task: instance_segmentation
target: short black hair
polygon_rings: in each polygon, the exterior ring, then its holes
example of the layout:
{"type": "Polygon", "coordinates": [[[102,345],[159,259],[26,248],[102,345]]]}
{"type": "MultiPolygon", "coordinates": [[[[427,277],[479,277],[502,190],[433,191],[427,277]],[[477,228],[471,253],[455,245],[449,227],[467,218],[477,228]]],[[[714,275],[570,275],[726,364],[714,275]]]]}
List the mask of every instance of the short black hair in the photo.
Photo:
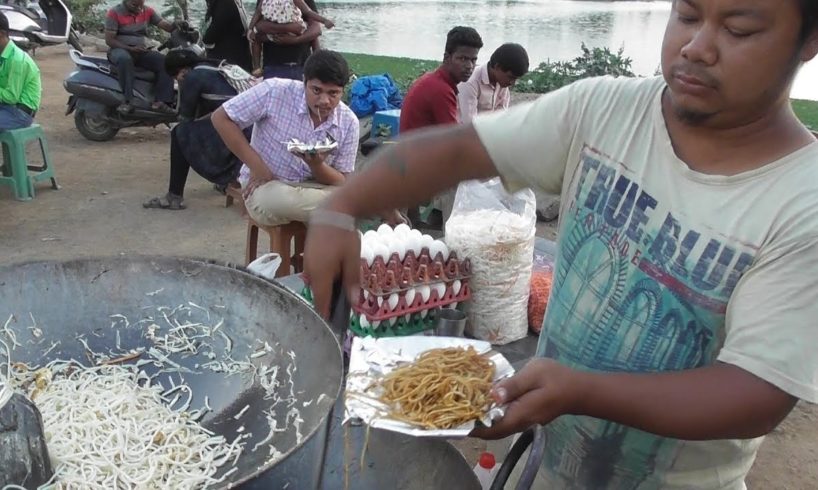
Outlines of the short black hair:
{"type": "Polygon", "coordinates": [[[348,84],[350,77],[350,71],[349,66],[345,58],[340,53],[330,50],[322,49],[313,53],[306,61],[304,67],[304,82],[315,79],[323,83],[333,84],[344,87],[348,84]]]}
{"type": "Polygon", "coordinates": [[[799,0],[799,3],[802,15],[802,19],[801,38],[803,42],[814,30],[818,29],[818,2],[815,0],[799,0]]]}
{"type": "Polygon", "coordinates": [[[483,46],[483,42],[480,36],[476,30],[470,27],[461,26],[457,26],[448,31],[445,49],[445,54],[453,54],[458,48],[463,46],[472,48],[481,49],[483,46]]]}
{"type": "Polygon", "coordinates": [[[10,31],[9,22],[7,17],[1,11],[0,13],[0,31],[3,31],[7,33],[10,31]]]}
{"type": "Polygon", "coordinates": [[[513,43],[506,43],[497,48],[493,53],[489,62],[489,67],[496,67],[505,72],[511,72],[517,79],[523,76],[529,71],[529,60],[527,52],[521,45],[513,43]]]}
{"type": "Polygon", "coordinates": [[[186,49],[175,49],[168,52],[165,57],[165,71],[172,77],[176,77],[180,71],[186,68],[192,68],[206,60],[202,58],[193,51],[186,49]]]}

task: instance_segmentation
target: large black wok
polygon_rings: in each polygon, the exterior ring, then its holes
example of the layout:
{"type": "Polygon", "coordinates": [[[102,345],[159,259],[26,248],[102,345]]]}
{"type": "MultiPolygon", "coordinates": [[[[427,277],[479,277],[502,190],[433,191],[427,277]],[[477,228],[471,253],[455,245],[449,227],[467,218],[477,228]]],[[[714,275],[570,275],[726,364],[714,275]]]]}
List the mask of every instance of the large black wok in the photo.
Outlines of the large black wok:
{"type": "MultiPolygon", "coordinates": [[[[86,348],[77,340],[82,337],[92,351],[103,352],[115,347],[117,330],[122,349],[149,348],[152,342],[145,338],[144,325],[134,328],[112,327],[112,315],[123,315],[133,322],[162,306],[171,307],[193,303],[208,311],[190,308],[190,319],[204,322],[207,315],[224,318],[223,330],[231,340],[233,359],[245,359],[264,341],[274,348],[274,357],[254,359],[254,364],[290,361],[289,351],[294,352],[296,369],[292,376],[303,423],[300,428],[303,439],[298,443],[295,430],[278,433],[271,442],[283,456],[270,462],[270,443],[261,445],[254,453],[251,449],[268,434],[268,424],[263,413],[273,402],[262,399],[264,392],[252,376],[227,376],[201,369],[207,359],[200,356],[171,355],[171,361],[196,373],[182,375],[195,394],[190,409],[202,408],[206,395],[213,410],[201,421],[205,427],[234,440],[241,425],[251,435],[236,466],[239,470],[229,476],[223,487],[236,486],[288,461],[299,460],[304,469],[290,475],[289,488],[309,488],[312,476],[319,478],[328,416],[338,396],[343,376],[342,353],[335,336],[306,303],[280,286],[232,267],[194,260],[153,257],[124,257],[63,262],[39,262],[0,267],[0,328],[12,314],[16,319],[10,323],[22,345],[12,352],[12,361],[40,365],[55,359],[75,359],[87,364],[86,348]],[[314,447],[318,458],[298,453],[306,444],[314,447]],[[249,409],[237,421],[233,418],[248,405],[249,409]],[[46,355],[42,355],[55,341],[60,343],[46,355]],[[43,331],[41,336],[35,336],[32,324],[43,331]]],[[[220,336],[214,336],[215,350],[222,353],[228,343],[220,336]]],[[[155,378],[167,386],[168,375],[179,383],[179,374],[169,373],[155,378]]],[[[282,364],[277,380],[286,387],[288,377],[282,364]]],[[[284,425],[287,410],[277,410],[280,425],[284,425]]],[[[155,366],[144,366],[149,374],[159,370],[155,366]]]]}

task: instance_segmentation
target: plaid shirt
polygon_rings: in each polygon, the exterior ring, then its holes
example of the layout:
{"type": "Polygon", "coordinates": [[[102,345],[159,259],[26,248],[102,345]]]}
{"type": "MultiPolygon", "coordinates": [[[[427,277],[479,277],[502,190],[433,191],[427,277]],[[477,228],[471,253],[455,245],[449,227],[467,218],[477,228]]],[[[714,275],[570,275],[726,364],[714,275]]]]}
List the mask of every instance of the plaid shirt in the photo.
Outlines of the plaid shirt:
{"type": "MultiPolygon", "coordinates": [[[[358,149],[359,123],[355,115],[344,103],[340,103],[326,121],[315,129],[306,102],[304,84],[298,81],[278,79],[269,79],[229,100],[223,106],[229,118],[243,129],[255,124],[250,144],[261,157],[277,179],[292,183],[304,182],[313,178],[309,166],[300,158],[287,151],[286,142],[294,138],[309,144],[316,143],[331,135],[338,143],[338,147],[326,157],[326,164],[345,174],[353,172],[358,149]]],[[[246,164],[242,167],[239,179],[243,186],[249,179],[250,171],[246,164]]]]}

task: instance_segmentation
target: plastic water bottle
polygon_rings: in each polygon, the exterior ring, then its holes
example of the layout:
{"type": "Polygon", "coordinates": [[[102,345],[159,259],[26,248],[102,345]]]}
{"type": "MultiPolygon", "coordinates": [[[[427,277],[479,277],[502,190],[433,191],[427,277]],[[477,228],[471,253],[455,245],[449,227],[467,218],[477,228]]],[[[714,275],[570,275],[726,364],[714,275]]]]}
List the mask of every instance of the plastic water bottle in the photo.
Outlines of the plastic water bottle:
{"type": "Polygon", "coordinates": [[[474,471],[480,483],[483,490],[489,490],[493,482],[497,469],[496,461],[494,455],[489,452],[483,452],[480,456],[478,463],[474,468],[474,471]]]}

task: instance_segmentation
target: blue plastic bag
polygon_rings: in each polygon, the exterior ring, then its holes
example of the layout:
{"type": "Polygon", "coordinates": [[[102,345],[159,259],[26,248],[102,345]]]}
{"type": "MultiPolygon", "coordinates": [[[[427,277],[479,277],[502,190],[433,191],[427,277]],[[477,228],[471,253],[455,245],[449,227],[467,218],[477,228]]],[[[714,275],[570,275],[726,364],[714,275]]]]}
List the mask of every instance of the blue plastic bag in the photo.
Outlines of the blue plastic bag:
{"type": "Polygon", "coordinates": [[[349,106],[359,118],[368,116],[380,111],[385,110],[398,109],[402,107],[403,98],[398,88],[391,77],[387,74],[362,77],[356,80],[353,84],[350,91],[350,101],[349,106]]]}

